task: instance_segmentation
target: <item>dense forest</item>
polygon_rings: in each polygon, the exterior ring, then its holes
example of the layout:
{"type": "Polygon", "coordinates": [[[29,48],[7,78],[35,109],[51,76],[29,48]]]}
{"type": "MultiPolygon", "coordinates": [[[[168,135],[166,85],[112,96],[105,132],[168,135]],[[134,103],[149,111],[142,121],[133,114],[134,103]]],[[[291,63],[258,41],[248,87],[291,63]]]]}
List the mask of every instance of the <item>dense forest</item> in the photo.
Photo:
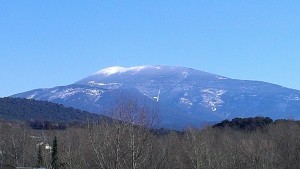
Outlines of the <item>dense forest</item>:
{"type": "Polygon", "coordinates": [[[63,105],[44,101],[40,101],[31,99],[17,98],[6,97],[4,98],[0,98],[0,118],[7,120],[30,121],[38,121],[59,122],[63,123],[78,122],[83,122],[89,119],[99,119],[104,118],[104,116],[83,111],[69,107],[64,107],[63,105]]]}
{"type": "Polygon", "coordinates": [[[27,123],[4,120],[0,121],[0,169],[8,166],[37,167],[60,169],[154,169],[237,169],[247,168],[251,169],[300,168],[300,122],[291,120],[273,120],[267,117],[241,118],[226,120],[214,125],[201,129],[190,128],[180,132],[153,128],[155,113],[148,109],[140,108],[131,103],[118,106],[114,111],[115,120],[100,119],[96,121],[86,121],[85,125],[71,126],[62,130],[33,130],[27,123]]]}

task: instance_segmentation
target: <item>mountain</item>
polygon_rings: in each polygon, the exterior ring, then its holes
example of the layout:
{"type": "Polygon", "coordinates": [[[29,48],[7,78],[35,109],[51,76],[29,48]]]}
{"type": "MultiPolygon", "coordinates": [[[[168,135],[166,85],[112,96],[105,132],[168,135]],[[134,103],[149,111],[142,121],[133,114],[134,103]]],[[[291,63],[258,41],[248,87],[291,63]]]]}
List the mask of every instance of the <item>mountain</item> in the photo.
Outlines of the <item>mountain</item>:
{"type": "Polygon", "coordinates": [[[105,116],[91,113],[72,108],[67,108],[62,105],[44,101],[39,101],[30,99],[14,98],[7,97],[5,98],[0,98],[0,119],[10,120],[27,121],[32,121],[36,120],[40,121],[59,122],[67,123],[72,122],[84,122],[88,119],[102,119],[106,118],[105,116]]]}
{"type": "Polygon", "coordinates": [[[30,98],[39,100],[43,100],[62,104],[91,112],[107,115],[110,115],[110,111],[121,97],[130,95],[136,99],[141,104],[157,107],[159,114],[159,127],[163,127],[175,129],[180,129],[191,126],[199,127],[203,124],[239,117],[267,116],[274,119],[283,118],[291,118],[300,119],[300,91],[287,88],[265,82],[233,79],[185,67],[159,66],[142,66],[126,68],[116,66],[103,69],[93,74],[70,85],[57,87],[46,89],[38,89],[14,95],[12,97],[30,98]]]}

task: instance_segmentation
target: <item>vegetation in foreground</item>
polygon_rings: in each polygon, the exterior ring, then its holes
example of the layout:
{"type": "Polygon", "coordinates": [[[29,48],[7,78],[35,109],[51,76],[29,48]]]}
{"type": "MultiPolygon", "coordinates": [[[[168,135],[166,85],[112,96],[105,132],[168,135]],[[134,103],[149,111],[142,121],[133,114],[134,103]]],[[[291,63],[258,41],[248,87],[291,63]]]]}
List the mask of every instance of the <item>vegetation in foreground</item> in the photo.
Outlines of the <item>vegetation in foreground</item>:
{"type": "Polygon", "coordinates": [[[34,130],[25,125],[21,124],[2,122],[0,124],[0,162],[2,166],[6,165],[17,166],[32,166],[49,168],[72,169],[100,168],[107,169],[124,169],[128,168],[133,169],[141,168],[158,169],[196,169],[200,168],[214,169],[218,168],[222,169],[261,168],[300,168],[300,126],[298,122],[294,121],[286,120],[271,122],[269,118],[250,118],[246,119],[240,119],[231,121],[233,123],[239,121],[238,125],[252,125],[251,130],[246,130],[235,125],[229,125],[230,121],[224,121],[227,125],[220,125],[223,123],[202,130],[194,129],[190,129],[183,132],[169,132],[162,134],[158,134],[138,125],[133,125],[128,123],[112,122],[105,122],[89,124],[83,127],[72,127],[65,130],[34,130]],[[269,123],[261,125],[264,121],[269,123]]]}
{"type": "Polygon", "coordinates": [[[155,130],[148,129],[153,126],[156,117],[155,112],[139,107],[133,102],[124,101],[113,112],[114,119],[94,117],[99,121],[87,121],[85,125],[81,125],[83,117],[78,110],[65,108],[61,105],[31,100],[5,98],[0,100],[0,114],[6,119],[0,122],[0,169],[9,166],[43,167],[49,169],[123,169],[217,169],[238,169],[247,168],[251,169],[300,168],[300,122],[290,120],[280,120],[274,121],[269,118],[258,117],[252,118],[237,118],[230,121],[226,120],[213,126],[202,129],[188,129],[182,132],[168,131],[163,129],[155,130]],[[66,125],[59,127],[59,123],[55,123],[55,120],[62,122],[69,122],[78,121],[80,125],[66,125]],[[12,120],[30,120],[29,124],[21,121],[17,122],[12,120]],[[42,117],[41,121],[31,119],[37,117],[42,117]]]}

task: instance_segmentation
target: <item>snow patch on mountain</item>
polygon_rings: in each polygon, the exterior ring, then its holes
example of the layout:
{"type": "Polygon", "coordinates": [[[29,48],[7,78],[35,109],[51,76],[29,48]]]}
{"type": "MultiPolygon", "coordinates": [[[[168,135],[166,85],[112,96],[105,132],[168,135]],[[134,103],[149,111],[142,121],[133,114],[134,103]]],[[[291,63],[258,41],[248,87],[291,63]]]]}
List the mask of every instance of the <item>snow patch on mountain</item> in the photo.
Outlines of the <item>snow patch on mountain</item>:
{"type": "Polygon", "coordinates": [[[94,101],[95,104],[96,102],[103,96],[99,94],[94,101]]]}
{"type": "Polygon", "coordinates": [[[226,90],[216,89],[210,88],[208,89],[202,89],[201,91],[203,99],[201,104],[206,107],[209,107],[213,110],[211,111],[216,111],[218,106],[225,102],[221,99],[221,97],[225,92],[226,94],[226,90]]]}
{"type": "Polygon", "coordinates": [[[185,71],[183,71],[182,74],[183,78],[187,78],[187,77],[189,73],[185,71]]]}
{"type": "Polygon", "coordinates": [[[287,97],[284,99],[291,101],[299,101],[300,100],[299,96],[291,95],[287,97]]]}
{"type": "Polygon", "coordinates": [[[85,94],[90,96],[94,96],[97,97],[103,93],[103,91],[98,89],[91,89],[75,88],[70,88],[66,89],[58,91],[51,92],[52,94],[49,98],[48,100],[61,99],[65,99],[76,94],[80,93],[85,94]]]}
{"type": "Polygon", "coordinates": [[[221,76],[215,76],[220,80],[224,80],[228,79],[228,78],[221,76]]]}
{"type": "Polygon", "coordinates": [[[92,86],[99,86],[110,89],[116,89],[122,86],[124,84],[120,83],[104,83],[92,81],[89,81],[88,84],[92,86]]]}
{"type": "Polygon", "coordinates": [[[113,75],[111,74],[122,73],[129,71],[133,71],[133,73],[139,72],[140,71],[146,68],[147,67],[149,66],[141,66],[131,67],[127,68],[118,66],[111,66],[113,67],[109,67],[101,70],[95,73],[96,74],[102,74],[108,76],[113,75]]]}
{"type": "Polygon", "coordinates": [[[189,107],[193,105],[193,104],[189,99],[181,97],[180,99],[180,103],[183,104],[190,106],[189,107]]]}
{"type": "Polygon", "coordinates": [[[101,90],[93,89],[85,89],[84,92],[89,95],[92,96],[99,96],[100,95],[102,91],[101,90]]]}
{"type": "Polygon", "coordinates": [[[37,92],[34,93],[26,97],[26,99],[32,99],[36,96],[37,92]]]}

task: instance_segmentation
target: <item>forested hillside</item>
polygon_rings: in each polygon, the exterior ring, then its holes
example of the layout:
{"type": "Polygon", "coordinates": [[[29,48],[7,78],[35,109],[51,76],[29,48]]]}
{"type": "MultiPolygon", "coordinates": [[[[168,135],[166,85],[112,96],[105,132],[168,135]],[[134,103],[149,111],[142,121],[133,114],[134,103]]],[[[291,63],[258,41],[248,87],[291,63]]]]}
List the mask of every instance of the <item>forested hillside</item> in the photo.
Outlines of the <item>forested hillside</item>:
{"type": "Polygon", "coordinates": [[[71,122],[83,122],[89,119],[99,119],[104,117],[104,116],[91,113],[72,108],[68,108],[62,105],[44,101],[39,101],[31,99],[13,98],[7,97],[5,98],[0,98],[0,118],[6,120],[32,121],[38,120],[39,121],[62,122],[66,123],[71,122]]]}

